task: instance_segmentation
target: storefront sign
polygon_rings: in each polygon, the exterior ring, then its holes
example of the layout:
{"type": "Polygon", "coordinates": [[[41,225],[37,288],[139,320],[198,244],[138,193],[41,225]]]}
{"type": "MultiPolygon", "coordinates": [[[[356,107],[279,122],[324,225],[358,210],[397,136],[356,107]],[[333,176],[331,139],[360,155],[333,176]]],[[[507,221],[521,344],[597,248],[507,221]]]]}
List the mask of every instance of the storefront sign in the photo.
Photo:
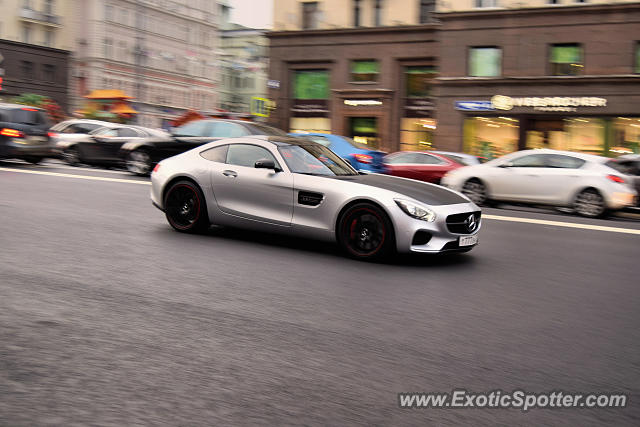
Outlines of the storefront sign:
{"type": "Polygon", "coordinates": [[[516,107],[532,107],[536,110],[541,111],[576,111],[576,107],[607,107],[607,99],[598,97],[525,97],[513,98],[508,96],[496,95],[491,98],[491,104],[494,109],[501,110],[510,110],[516,107]]]}
{"type": "Polygon", "coordinates": [[[280,87],[280,81],[278,80],[273,80],[271,79],[267,81],[267,87],[270,88],[275,89],[279,89],[280,87]]]}
{"type": "Polygon", "coordinates": [[[492,101],[455,101],[455,108],[459,110],[466,111],[491,111],[495,109],[493,105],[492,106],[492,101]]]}
{"type": "Polygon", "coordinates": [[[345,99],[343,104],[350,106],[378,106],[383,104],[383,102],[379,100],[371,99],[345,99]]]}
{"type": "Polygon", "coordinates": [[[295,117],[328,117],[329,112],[328,108],[328,104],[327,100],[323,99],[296,99],[291,109],[292,115],[295,117]]]}

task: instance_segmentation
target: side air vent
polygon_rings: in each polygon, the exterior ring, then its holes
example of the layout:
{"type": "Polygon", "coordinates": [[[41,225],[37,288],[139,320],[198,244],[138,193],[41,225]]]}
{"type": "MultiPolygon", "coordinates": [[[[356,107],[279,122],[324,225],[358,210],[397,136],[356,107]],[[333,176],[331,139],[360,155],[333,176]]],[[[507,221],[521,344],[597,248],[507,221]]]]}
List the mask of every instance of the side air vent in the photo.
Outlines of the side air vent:
{"type": "Polygon", "coordinates": [[[319,193],[303,191],[300,191],[298,195],[298,203],[302,205],[313,206],[317,206],[322,202],[323,198],[323,194],[319,193]]]}

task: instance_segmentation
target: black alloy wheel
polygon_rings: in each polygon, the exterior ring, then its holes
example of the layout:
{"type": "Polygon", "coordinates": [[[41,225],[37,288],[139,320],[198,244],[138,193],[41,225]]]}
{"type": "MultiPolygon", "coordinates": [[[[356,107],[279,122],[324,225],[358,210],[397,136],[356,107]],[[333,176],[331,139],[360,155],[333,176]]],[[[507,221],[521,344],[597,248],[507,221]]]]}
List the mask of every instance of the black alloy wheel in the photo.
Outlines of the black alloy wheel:
{"type": "Polygon", "coordinates": [[[165,215],[171,226],[178,231],[190,233],[195,233],[204,231],[209,227],[209,223],[205,199],[200,189],[193,182],[187,181],[178,181],[172,185],[166,193],[164,200],[165,215]]]}
{"type": "Polygon", "coordinates": [[[79,153],[76,147],[67,147],[62,153],[62,159],[68,164],[72,166],[77,166],[80,162],[80,158],[79,153]]]}
{"type": "Polygon", "coordinates": [[[341,246],[350,256],[361,259],[368,259],[379,258],[391,252],[395,244],[395,239],[392,224],[386,213],[376,206],[368,203],[359,203],[347,209],[342,216],[339,222],[338,239],[341,246]]]}
{"type": "Polygon", "coordinates": [[[126,169],[130,172],[136,175],[145,176],[149,174],[151,170],[151,159],[150,155],[148,151],[144,149],[136,149],[128,154],[125,161],[126,169]]]}

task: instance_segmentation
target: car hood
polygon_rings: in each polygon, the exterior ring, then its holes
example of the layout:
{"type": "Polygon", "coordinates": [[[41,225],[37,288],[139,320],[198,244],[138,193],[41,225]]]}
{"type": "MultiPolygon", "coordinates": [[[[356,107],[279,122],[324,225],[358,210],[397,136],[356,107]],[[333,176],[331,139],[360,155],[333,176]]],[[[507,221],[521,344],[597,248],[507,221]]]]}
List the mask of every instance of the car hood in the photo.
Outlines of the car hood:
{"type": "Polygon", "coordinates": [[[436,206],[463,203],[469,203],[469,200],[455,192],[440,186],[419,181],[391,176],[376,174],[361,174],[363,175],[345,176],[335,176],[329,178],[366,185],[398,193],[428,205],[436,206]]]}

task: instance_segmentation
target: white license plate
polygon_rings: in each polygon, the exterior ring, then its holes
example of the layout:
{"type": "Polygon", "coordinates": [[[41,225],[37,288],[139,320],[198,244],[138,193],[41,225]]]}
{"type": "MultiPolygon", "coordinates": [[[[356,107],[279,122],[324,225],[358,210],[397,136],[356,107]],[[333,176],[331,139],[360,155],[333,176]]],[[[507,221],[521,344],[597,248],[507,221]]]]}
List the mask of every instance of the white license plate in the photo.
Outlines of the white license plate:
{"type": "Polygon", "coordinates": [[[469,246],[477,244],[478,240],[478,236],[476,235],[472,235],[474,236],[461,236],[459,239],[459,246],[469,246]]]}

